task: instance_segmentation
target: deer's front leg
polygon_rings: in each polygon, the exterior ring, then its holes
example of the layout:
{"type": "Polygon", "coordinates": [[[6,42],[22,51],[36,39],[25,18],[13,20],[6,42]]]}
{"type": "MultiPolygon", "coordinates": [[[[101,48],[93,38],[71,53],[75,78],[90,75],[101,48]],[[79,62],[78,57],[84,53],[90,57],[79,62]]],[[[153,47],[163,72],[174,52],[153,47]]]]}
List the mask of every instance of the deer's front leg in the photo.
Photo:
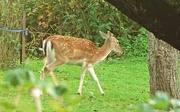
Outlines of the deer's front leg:
{"type": "Polygon", "coordinates": [[[82,88],[85,75],[87,69],[87,65],[89,65],[84,63],[82,67],[82,69],[80,77],[80,82],[78,92],[79,95],[82,95],[82,88]]]}
{"type": "Polygon", "coordinates": [[[94,70],[93,66],[89,66],[88,69],[88,70],[93,79],[96,83],[97,84],[100,91],[103,96],[104,94],[104,92],[101,87],[98,79],[94,71],[94,70]]]}

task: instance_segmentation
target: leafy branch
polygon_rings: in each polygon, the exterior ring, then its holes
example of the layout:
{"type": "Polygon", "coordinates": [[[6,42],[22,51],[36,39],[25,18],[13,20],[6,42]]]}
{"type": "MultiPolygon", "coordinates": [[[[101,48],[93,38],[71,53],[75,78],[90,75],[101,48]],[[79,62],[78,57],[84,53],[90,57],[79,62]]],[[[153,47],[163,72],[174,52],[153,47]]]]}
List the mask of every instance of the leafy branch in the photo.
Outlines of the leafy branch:
{"type": "Polygon", "coordinates": [[[180,100],[176,99],[170,98],[168,94],[164,92],[158,91],[157,91],[154,98],[149,100],[148,103],[144,103],[137,106],[138,110],[142,111],[143,112],[157,112],[159,110],[164,111],[175,112],[179,112],[180,110],[180,100]]]}
{"type": "Polygon", "coordinates": [[[58,108],[55,109],[59,109],[64,110],[62,106],[62,100],[63,96],[67,90],[67,88],[65,84],[64,83],[60,83],[56,86],[55,86],[50,83],[45,81],[41,82],[42,81],[37,82],[37,84],[36,85],[36,80],[34,75],[32,71],[25,69],[20,68],[12,70],[7,73],[7,76],[5,80],[9,85],[14,87],[14,88],[18,89],[18,91],[17,96],[16,96],[13,104],[6,102],[0,102],[0,105],[6,109],[11,109],[15,111],[18,105],[21,98],[21,94],[26,90],[24,88],[28,89],[31,92],[29,93],[35,100],[35,101],[37,108],[37,112],[42,112],[42,105],[40,97],[41,97],[41,93],[42,89],[46,89],[46,91],[53,99],[59,101],[57,102],[61,102],[58,108]]]}

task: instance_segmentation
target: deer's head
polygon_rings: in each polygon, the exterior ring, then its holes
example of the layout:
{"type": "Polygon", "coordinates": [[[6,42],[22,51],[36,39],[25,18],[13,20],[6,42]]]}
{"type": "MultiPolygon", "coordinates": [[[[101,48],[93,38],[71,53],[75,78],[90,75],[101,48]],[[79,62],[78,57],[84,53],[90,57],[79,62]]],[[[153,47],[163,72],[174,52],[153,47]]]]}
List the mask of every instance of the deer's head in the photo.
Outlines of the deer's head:
{"type": "Polygon", "coordinates": [[[111,49],[115,52],[121,55],[123,54],[123,52],[119,44],[119,42],[113,35],[109,30],[108,33],[109,34],[106,34],[100,31],[101,36],[109,42],[111,42],[109,44],[111,45],[109,46],[110,48],[111,49]]]}

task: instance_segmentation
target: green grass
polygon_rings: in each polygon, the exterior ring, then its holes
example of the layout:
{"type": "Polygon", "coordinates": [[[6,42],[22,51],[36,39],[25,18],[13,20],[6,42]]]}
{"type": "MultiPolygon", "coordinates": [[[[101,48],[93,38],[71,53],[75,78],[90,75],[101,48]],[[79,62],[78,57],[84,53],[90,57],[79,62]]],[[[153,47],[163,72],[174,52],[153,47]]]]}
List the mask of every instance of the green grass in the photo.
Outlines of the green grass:
{"type": "MultiPolygon", "coordinates": [[[[63,104],[64,108],[70,108],[74,112],[135,112],[137,111],[133,108],[137,105],[147,101],[149,98],[149,76],[148,71],[147,62],[146,58],[134,58],[130,59],[126,59],[114,60],[104,61],[100,63],[95,66],[95,71],[102,87],[106,95],[102,96],[97,86],[88,73],[86,73],[82,92],[83,96],[76,100],[72,104],[73,97],[79,97],[76,94],[78,89],[80,78],[80,72],[81,68],[77,66],[69,65],[63,65],[55,69],[54,72],[59,82],[66,82],[68,92],[64,97],[63,104]]],[[[22,95],[18,107],[19,112],[23,112],[23,110],[29,108],[28,112],[36,111],[36,107],[34,101],[28,93],[30,91],[26,90],[22,95]]],[[[39,80],[40,73],[39,72],[43,66],[43,61],[36,59],[26,59],[25,67],[33,71],[35,75],[37,80],[39,80]]],[[[1,88],[0,95],[0,101],[4,101],[13,102],[15,97],[17,93],[17,89],[10,87],[5,92],[1,88]]],[[[53,100],[48,94],[44,93],[41,97],[43,109],[43,112],[53,112],[52,105],[53,100]]],[[[6,71],[0,71],[0,77],[2,83],[5,78],[6,71]]],[[[45,79],[51,81],[49,74],[46,75],[45,79]]],[[[8,112],[7,110],[0,112],[8,112]]]]}

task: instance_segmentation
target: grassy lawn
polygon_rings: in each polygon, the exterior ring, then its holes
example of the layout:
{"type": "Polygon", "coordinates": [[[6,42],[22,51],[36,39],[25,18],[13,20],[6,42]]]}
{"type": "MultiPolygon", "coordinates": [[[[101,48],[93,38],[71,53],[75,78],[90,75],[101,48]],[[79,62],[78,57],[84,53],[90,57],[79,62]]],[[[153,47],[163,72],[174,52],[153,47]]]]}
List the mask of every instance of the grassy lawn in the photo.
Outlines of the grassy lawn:
{"type": "MultiPolygon", "coordinates": [[[[95,71],[99,79],[101,85],[106,95],[102,96],[97,86],[88,73],[86,74],[83,87],[83,96],[78,99],[80,100],[74,100],[80,96],[76,95],[79,84],[80,79],[80,72],[81,68],[77,66],[69,65],[63,65],[55,69],[54,72],[58,81],[66,83],[68,91],[64,97],[63,104],[64,108],[69,108],[75,112],[135,112],[134,107],[139,104],[147,101],[149,97],[149,77],[147,63],[147,58],[133,58],[129,59],[125,59],[115,60],[104,61],[100,63],[95,66],[95,71]]],[[[36,107],[34,101],[28,93],[29,91],[24,88],[26,91],[22,95],[19,104],[18,108],[19,112],[24,112],[23,110],[28,108],[28,112],[36,111],[36,107]]],[[[35,75],[37,80],[39,80],[40,73],[39,72],[43,66],[43,61],[36,59],[26,59],[25,67],[33,71],[35,75]]],[[[5,93],[1,88],[0,95],[0,101],[4,101],[13,102],[18,90],[14,88],[10,87],[5,93]]],[[[53,112],[52,106],[53,100],[48,94],[44,93],[41,97],[43,109],[43,112],[53,112]]],[[[5,78],[6,71],[2,72],[1,70],[0,75],[0,79],[2,83],[5,78]]],[[[51,80],[49,75],[46,74],[45,80],[51,80]]],[[[0,112],[9,112],[4,110],[0,110],[0,112]]]]}

